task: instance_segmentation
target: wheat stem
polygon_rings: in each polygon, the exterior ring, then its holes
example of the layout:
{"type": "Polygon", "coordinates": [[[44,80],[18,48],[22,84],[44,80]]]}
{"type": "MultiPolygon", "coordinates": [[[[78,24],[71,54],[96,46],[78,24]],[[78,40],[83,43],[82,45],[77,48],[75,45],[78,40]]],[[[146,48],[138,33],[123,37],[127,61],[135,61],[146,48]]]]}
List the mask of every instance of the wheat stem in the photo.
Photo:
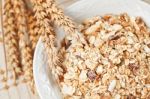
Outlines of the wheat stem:
{"type": "Polygon", "coordinates": [[[1,26],[2,32],[2,37],[3,47],[4,53],[5,65],[6,75],[5,75],[7,79],[8,75],[8,71],[7,62],[6,53],[6,49],[5,40],[3,39],[5,39],[3,27],[3,23],[2,19],[3,21],[3,16],[2,15],[3,11],[2,6],[3,8],[3,4],[2,0],[1,0],[0,5],[1,3],[1,9],[0,7],[1,11],[0,10],[1,14],[0,12],[1,18],[1,24],[2,28],[1,26]]]}

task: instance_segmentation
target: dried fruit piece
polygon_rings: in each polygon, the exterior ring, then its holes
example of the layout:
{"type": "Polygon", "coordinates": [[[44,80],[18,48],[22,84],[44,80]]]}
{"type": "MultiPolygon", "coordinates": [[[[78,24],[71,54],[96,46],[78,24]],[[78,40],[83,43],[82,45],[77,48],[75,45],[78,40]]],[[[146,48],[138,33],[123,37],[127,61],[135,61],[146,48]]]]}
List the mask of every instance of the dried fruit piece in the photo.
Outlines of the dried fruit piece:
{"type": "Polygon", "coordinates": [[[132,74],[136,74],[136,70],[139,69],[139,65],[138,65],[134,63],[130,63],[128,67],[129,67],[129,69],[134,73],[132,74]]]}
{"type": "Polygon", "coordinates": [[[91,71],[88,71],[87,75],[88,77],[91,81],[95,80],[96,76],[97,76],[95,72],[96,71],[89,70],[91,71]]]}

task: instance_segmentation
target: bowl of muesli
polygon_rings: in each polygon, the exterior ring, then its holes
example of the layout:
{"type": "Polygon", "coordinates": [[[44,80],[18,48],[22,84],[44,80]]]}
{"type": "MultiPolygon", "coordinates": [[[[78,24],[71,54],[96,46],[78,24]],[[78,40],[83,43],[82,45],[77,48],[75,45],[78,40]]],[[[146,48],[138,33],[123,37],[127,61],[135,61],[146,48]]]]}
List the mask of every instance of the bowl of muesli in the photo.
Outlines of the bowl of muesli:
{"type": "Polygon", "coordinates": [[[89,0],[87,3],[87,0],[82,0],[72,5],[65,10],[65,13],[72,18],[78,23],[78,31],[74,34],[70,35],[66,35],[62,30],[57,27],[56,30],[58,34],[58,42],[61,43],[58,49],[61,54],[63,59],[62,64],[66,70],[61,77],[63,79],[56,83],[55,79],[48,67],[46,60],[47,60],[43,45],[40,39],[37,45],[34,58],[34,77],[37,89],[42,99],[94,99],[150,99],[150,27],[150,12],[149,14],[150,9],[149,5],[139,0],[89,0]]]}

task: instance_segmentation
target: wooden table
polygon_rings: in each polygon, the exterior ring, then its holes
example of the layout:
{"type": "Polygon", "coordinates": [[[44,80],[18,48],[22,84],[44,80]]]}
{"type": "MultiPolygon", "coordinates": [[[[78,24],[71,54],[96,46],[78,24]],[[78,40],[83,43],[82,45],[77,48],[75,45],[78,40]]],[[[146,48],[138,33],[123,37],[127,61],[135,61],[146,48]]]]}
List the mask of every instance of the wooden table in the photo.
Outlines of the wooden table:
{"type": "MultiPolygon", "coordinates": [[[[16,87],[12,87],[7,90],[0,90],[0,99],[40,99],[38,95],[33,95],[30,91],[28,87],[25,83],[23,83],[21,84],[16,87]]],[[[63,8],[68,6],[75,2],[80,1],[78,0],[57,0],[59,5],[63,8]]],[[[1,56],[5,55],[4,54],[3,47],[3,43],[1,41],[2,40],[1,37],[2,37],[0,33],[0,57],[1,56]]],[[[5,65],[4,58],[0,58],[0,67],[6,66],[5,65]]],[[[146,1],[150,3],[150,0],[144,0],[146,1]]],[[[2,87],[2,83],[0,83],[0,88],[2,87]]],[[[1,29],[0,27],[0,31],[1,33],[1,29]]],[[[1,24],[0,26],[1,28],[1,24]]]]}

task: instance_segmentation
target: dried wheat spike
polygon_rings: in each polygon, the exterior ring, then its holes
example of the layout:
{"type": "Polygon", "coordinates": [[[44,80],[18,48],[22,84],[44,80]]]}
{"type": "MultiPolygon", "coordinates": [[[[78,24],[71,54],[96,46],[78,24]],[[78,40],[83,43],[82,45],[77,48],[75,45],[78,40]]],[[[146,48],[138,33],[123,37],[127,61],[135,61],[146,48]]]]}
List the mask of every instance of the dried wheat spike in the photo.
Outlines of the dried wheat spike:
{"type": "Polygon", "coordinates": [[[71,19],[69,17],[65,16],[62,10],[63,9],[58,8],[56,4],[55,0],[44,0],[47,2],[43,3],[43,7],[46,9],[46,13],[50,16],[51,16],[51,18],[57,25],[62,26],[67,33],[74,33],[75,31],[75,25],[71,19]]]}
{"type": "MultiPolygon", "coordinates": [[[[25,15],[27,8],[26,10],[26,6],[25,3],[21,0],[13,0],[13,9],[15,12],[16,23],[18,36],[19,36],[19,45],[21,56],[21,63],[24,74],[24,79],[29,85],[31,89],[34,89],[33,75],[32,66],[33,58],[32,54],[32,50],[30,46],[29,47],[29,42],[27,27],[27,22],[26,15],[25,15]]],[[[33,92],[35,91],[33,90],[32,90],[33,92]]]]}
{"type": "Polygon", "coordinates": [[[40,36],[39,31],[39,27],[40,29],[39,25],[37,25],[36,21],[37,23],[37,21],[35,17],[34,18],[34,13],[30,10],[28,10],[27,14],[27,18],[28,24],[27,22],[28,27],[28,31],[29,37],[31,44],[33,52],[34,52],[37,42],[40,36]]]}
{"type": "Polygon", "coordinates": [[[53,29],[51,22],[51,18],[50,20],[49,17],[45,10],[44,6],[42,5],[46,4],[45,2],[41,0],[37,1],[38,0],[32,0],[32,2],[34,6],[35,16],[37,19],[37,21],[40,26],[40,31],[42,35],[41,36],[43,42],[45,46],[45,49],[47,53],[48,59],[48,64],[53,74],[56,78],[58,80],[59,80],[58,77],[63,74],[64,70],[63,69],[60,61],[60,57],[58,57],[57,52],[57,48],[53,45],[55,45],[55,39],[56,39],[54,30],[53,29]]]}
{"type": "Polygon", "coordinates": [[[62,10],[62,9],[59,8],[56,4],[55,0],[44,0],[45,2],[43,4],[44,9],[45,7],[46,12],[51,19],[51,20],[55,22],[55,24],[60,25],[58,26],[62,26],[66,33],[70,33],[68,34],[74,36],[74,37],[82,42],[82,43],[87,44],[87,43],[84,39],[82,35],[82,34],[77,33],[76,31],[76,27],[74,22],[67,16],[66,16],[62,10]]]}
{"type": "Polygon", "coordinates": [[[62,63],[61,59],[62,58],[58,56],[58,52],[56,47],[54,45],[55,40],[55,36],[54,35],[50,35],[47,31],[47,33],[44,34],[46,35],[42,35],[42,38],[44,42],[46,52],[47,52],[48,59],[48,63],[52,72],[52,73],[55,77],[58,81],[59,80],[59,76],[63,75],[64,70],[61,63],[62,63]]]}
{"type": "Polygon", "coordinates": [[[8,69],[15,70],[13,71],[17,74],[14,74],[18,77],[20,75],[21,71],[21,69],[19,61],[19,52],[18,54],[19,50],[18,45],[17,39],[18,41],[18,36],[16,32],[15,27],[14,10],[12,8],[12,2],[9,0],[5,0],[4,5],[3,21],[4,36],[5,46],[6,44],[6,48],[7,54],[6,52],[7,59],[8,69]]]}

